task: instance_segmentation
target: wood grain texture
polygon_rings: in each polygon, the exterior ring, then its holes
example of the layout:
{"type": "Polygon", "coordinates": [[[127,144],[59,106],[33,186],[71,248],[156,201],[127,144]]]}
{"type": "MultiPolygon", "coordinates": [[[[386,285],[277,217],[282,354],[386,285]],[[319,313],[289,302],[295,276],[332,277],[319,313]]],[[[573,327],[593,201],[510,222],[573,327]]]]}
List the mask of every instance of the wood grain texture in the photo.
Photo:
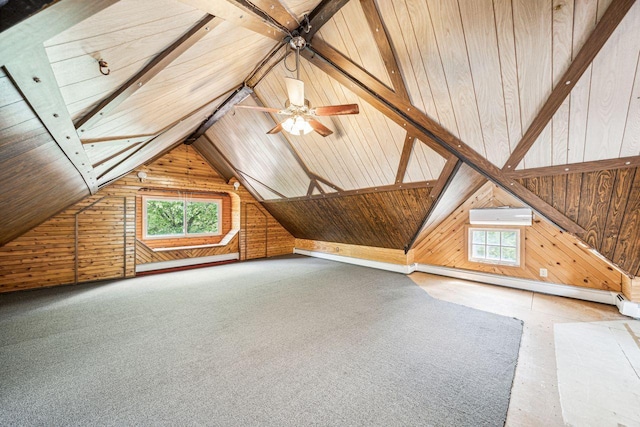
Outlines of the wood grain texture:
{"type": "MultiPolygon", "coordinates": [[[[251,246],[240,251],[245,227],[254,227],[251,216],[248,222],[240,222],[241,203],[258,203],[242,186],[236,191],[213,171],[208,164],[193,148],[182,145],[153,163],[139,169],[147,172],[148,178],[141,183],[134,171],[93,196],[88,197],[0,248],[0,292],[122,277],[134,276],[136,264],[224,253],[241,252],[243,259],[257,254],[251,246]],[[136,225],[136,198],[143,194],[165,194],[175,191],[197,193],[225,193],[232,211],[223,224],[224,229],[232,228],[243,229],[227,245],[211,248],[200,248],[164,251],[154,251],[136,238],[136,230],[140,231],[140,227],[136,225]]],[[[294,238],[268,214],[269,256],[292,252],[294,238]]]]}
{"type": "Polygon", "coordinates": [[[316,43],[309,51],[305,51],[304,56],[315,65],[339,81],[351,88],[386,115],[400,121],[411,131],[421,136],[422,140],[436,150],[445,149],[465,162],[540,213],[557,225],[572,233],[579,234],[584,233],[584,229],[553,208],[515,181],[507,177],[504,172],[473,149],[420,111],[413,108],[383,85],[378,85],[376,81],[349,60],[326,44],[316,43]],[[372,87],[376,88],[375,93],[372,87]]]}
{"type": "Polygon", "coordinates": [[[580,236],[582,240],[628,274],[633,276],[638,274],[640,263],[640,234],[638,223],[640,212],[638,185],[638,167],[585,172],[534,178],[534,177],[520,179],[530,190],[542,197],[551,197],[554,207],[575,221],[585,229],[585,233],[580,236]]]}
{"type": "Polygon", "coordinates": [[[478,192],[459,207],[444,221],[418,246],[414,250],[414,258],[416,262],[485,272],[495,274],[576,286],[617,291],[621,289],[622,274],[604,261],[579,245],[578,241],[542,220],[536,219],[531,227],[524,227],[525,248],[524,263],[522,267],[508,267],[496,265],[469,262],[467,257],[466,236],[469,209],[474,208],[502,206],[506,205],[519,206],[519,202],[494,185],[487,183],[478,192]],[[547,268],[549,277],[543,278],[539,276],[539,268],[547,268]]]}
{"type": "Polygon", "coordinates": [[[332,198],[327,200],[322,199],[288,202],[263,202],[266,209],[296,238],[396,249],[404,249],[423,220],[431,204],[429,196],[430,188],[400,190],[332,198]]]}
{"type": "MultiPolygon", "coordinates": [[[[586,133],[590,135],[585,143],[584,160],[595,160],[604,158],[601,150],[603,139],[620,148],[621,137],[603,134],[602,129],[613,130],[609,123],[622,110],[626,113],[628,106],[611,100],[617,92],[630,93],[634,75],[636,58],[617,52],[628,49],[634,53],[638,51],[637,42],[638,38],[630,28],[637,28],[640,13],[635,12],[628,15],[633,19],[623,20],[634,4],[636,0],[613,0],[562,77],[558,79],[553,91],[546,95],[541,91],[531,97],[537,101],[547,98],[539,109],[535,108],[535,104],[524,104],[533,106],[525,115],[524,123],[530,123],[522,139],[506,163],[505,168],[515,169],[524,157],[526,167],[536,167],[552,165],[550,150],[544,150],[552,145],[544,140],[547,127],[551,119],[592,62],[599,69],[605,69],[601,79],[599,70],[591,76],[592,81],[591,88],[593,93],[589,94],[589,110],[591,114],[600,114],[599,119],[590,119],[586,126],[601,130],[587,129],[586,133]],[[612,73],[610,67],[623,68],[620,74],[612,73]],[[597,55],[612,36],[612,43],[607,44],[601,55],[597,55]],[[624,90],[618,90],[617,85],[629,86],[624,90]],[[621,30],[613,33],[620,24],[621,30]],[[534,150],[526,157],[530,150],[534,150]]],[[[525,63],[521,70],[536,73],[536,67],[548,62],[542,61],[536,63],[525,63]]],[[[537,70],[538,78],[546,79],[546,68],[537,70]]],[[[557,120],[561,120],[566,111],[561,110],[557,120]]],[[[527,18],[523,18],[523,28],[527,28],[527,18]]],[[[622,132],[623,127],[615,127],[615,132],[622,132]]],[[[522,58],[526,61],[534,56],[522,58]]],[[[522,11],[528,10],[522,4],[522,11]]]]}

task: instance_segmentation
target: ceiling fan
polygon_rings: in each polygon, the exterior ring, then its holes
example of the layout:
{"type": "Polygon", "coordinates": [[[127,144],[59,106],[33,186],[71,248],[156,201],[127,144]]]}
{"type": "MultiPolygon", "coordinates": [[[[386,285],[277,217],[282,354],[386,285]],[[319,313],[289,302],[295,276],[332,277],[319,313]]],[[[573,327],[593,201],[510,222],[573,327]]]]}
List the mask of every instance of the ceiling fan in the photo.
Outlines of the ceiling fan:
{"type": "Polygon", "coordinates": [[[275,134],[284,130],[293,135],[305,135],[313,131],[324,137],[331,135],[333,132],[316,119],[315,117],[357,114],[359,113],[359,108],[357,104],[334,105],[317,107],[312,108],[309,102],[304,96],[304,82],[299,79],[299,50],[305,47],[306,41],[300,36],[296,36],[291,38],[290,45],[295,49],[296,67],[296,78],[285,77],[285,81],[288,97],[284,109],[244,105],[236,105],[235,108],[241,108],[274,113],[280,115],[289,116],[272,129],[267,132],[267,134],[275,134]]]}

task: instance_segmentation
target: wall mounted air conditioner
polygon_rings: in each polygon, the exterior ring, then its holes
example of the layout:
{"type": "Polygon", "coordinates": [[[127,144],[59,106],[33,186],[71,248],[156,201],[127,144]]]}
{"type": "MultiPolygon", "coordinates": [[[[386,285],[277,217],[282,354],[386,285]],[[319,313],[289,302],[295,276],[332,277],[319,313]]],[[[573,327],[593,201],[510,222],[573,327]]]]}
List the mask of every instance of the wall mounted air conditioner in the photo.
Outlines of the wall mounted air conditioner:
{"type": "Polygon", "coordinates": [[[515,208],[505,207],[503,208],[494,208],[472,209],[469,212],[469,216],[470,224],[475,225],[499,225],[522,226],[532,226],[532,210],[529,208],[515,208]]]}

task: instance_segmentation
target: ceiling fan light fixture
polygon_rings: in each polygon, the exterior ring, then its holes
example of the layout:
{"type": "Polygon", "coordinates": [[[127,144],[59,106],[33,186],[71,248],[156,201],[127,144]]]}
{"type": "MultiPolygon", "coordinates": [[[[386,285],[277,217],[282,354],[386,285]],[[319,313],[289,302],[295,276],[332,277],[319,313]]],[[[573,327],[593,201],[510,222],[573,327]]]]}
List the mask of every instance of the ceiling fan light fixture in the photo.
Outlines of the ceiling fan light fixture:
{"type": "Polygon", "coordinates": [[[295,135],[305,135],[313,131],[312,127],[307,120],[306,120],[301,116],[295,115],[297,116],[290,117],[283,121],[282,124],[283,129],[289,133],[295,135]]]}

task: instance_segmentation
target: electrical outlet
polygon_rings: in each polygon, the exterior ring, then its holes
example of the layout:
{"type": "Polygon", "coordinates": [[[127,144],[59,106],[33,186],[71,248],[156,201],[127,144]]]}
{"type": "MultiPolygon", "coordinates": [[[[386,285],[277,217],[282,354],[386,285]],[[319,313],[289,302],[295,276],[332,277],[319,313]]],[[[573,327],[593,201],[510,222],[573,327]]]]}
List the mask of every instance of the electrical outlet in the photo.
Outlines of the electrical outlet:
{"type": "Polygon", "coordinates": [[[548,277],[548,270],[545,268],[540,268],[540,277],[548,277]]]}

